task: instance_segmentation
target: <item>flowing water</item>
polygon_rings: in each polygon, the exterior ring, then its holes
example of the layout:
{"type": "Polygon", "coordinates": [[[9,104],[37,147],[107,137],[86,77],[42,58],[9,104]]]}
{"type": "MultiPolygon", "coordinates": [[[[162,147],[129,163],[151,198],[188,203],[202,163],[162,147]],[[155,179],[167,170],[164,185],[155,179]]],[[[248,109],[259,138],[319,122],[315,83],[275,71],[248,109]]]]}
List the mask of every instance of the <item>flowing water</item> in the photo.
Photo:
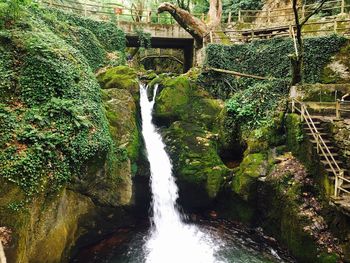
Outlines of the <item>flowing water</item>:
{"type": "Polygon", "coordinates": [[[172,166],[169,158],[165,150],[165,146],[160,135],[152,122],[152,112],[157,92],[157,86],[155,87],[154,94],[152,101],[148,101],[147,91],[145,86],[141,86],[140,91],[141,95],[140,98],[142,122],[142,132],[145,142],[151,173],[151,188],[153,196],[153,208],[152,227],[151,234],[145,245],[146,253],[146,263],[160,263],[167,262],[171,263],[184,262],[195,262],[208,263],[221,262],[215,259],[215,253],[219,244],[212,241],[210,237],[198,229],[196,226],[183,223],[179,212],[176,206],[176,201],[178,197],[178,190],[172,175],[172,166]]]}
{"type": "Polygon", "coordinates": [[[140,98],[142,121],[142,132],[145,142],[151,173],[151,188],[153,196],[151,226],[137,227],[133,229],[124,230],[81,252],[72,262],[85,262],[142,263],[252,263],[279,262],[294,262],[274,245],[274,250],[269,239],[264,237],[260,232],[253,231],[227,221],[213,220],[200,220],[195,224],[191,223],[182,215],[177,207],[178,190],[172,172],[172,166],[160,134],[152,121],[152,112],[158,87],[155,87],[153,99],[149,102],[146,86],[140,85],[140,98]]]}

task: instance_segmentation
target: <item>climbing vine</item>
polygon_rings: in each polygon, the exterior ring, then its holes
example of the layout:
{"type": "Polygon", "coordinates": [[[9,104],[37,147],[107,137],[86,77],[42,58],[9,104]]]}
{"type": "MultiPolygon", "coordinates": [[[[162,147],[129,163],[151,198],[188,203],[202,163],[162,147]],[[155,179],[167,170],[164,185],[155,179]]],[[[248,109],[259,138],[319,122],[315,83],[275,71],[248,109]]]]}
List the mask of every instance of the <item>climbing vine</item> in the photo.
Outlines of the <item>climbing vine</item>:
{"type": "MultiPolygon", "coordinates": [[[[243,45],[234,45],[228,46],[212,44],[207,47],[207,61],[206,66],[217,68],[226,69],[260,76],[287,79],[291,79],[291,63],[288,55],[294,52],[293,42],[289,39],[280,39],[276,38],[271,40],[257,41],[243,45]]],[[[304,79],[308,83],[315,83],[320,81],[323,68],[329,61],[332,55],[340,50],[347,40],[343,37],[333,35],[324,37],[310,38],[305,39],[304,79]]],[[[238,90],[246,88],[259,81],[246,78],[242,78],[238,79],[230,75],[211,72],[206,72],[199,77],[199,82],[209,91],[216,96],[222,98],[229,98],[238,90]]]]}
{"type": "Polygon", "coordinates": [[[125,46],[125,34],[114,25],[97,22],[93,22],[57,11],[30,9],[21,25],[13,28],[9,31],[0,31],[0,169],[0,177],[17,185],[22,189],[28,199],[41,192],[54,193],[68,182],[77,177],[83,179],[91,160],[98,158],[106,159],[112,169],[115,162],[125,159],[125,153],[116,149],[109,132],[108,124],[101,101],[100,89],[92,70],[104,63],[106,51],[121,51],[125,46]],[[110,36],[109,41],[103,38],[110,36]]]}
{"type": "Polygon", "coordinates": [[[141,48],[151,48],[151,34],[143,31],[142,28],[135,28],[134,31],[137,34],[138,38],[138,42],[141,48]]]}

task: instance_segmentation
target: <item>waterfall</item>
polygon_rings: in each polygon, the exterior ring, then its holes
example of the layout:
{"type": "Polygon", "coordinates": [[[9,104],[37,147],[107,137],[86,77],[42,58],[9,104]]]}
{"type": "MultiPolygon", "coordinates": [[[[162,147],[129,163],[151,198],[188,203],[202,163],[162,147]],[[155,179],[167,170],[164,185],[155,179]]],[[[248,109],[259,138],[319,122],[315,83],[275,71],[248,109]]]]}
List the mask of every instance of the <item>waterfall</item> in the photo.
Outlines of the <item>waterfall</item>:
{"type": "Polygon", "coordinates": [[[165,146],[160,135],[152,122],[152,112],[157,92],[157,86],[155,86],[154,93],[152,101],[149,101],[147,94],[147,86],[140,84],[140,99],[142,122],[142,132],[145,142],[151,173],[151,188],[153,196],[153,209],[152,228],[146,244],[145,243],[146,263],[211,263],[220,262],[215,259],[215,246],[208,234],[201,231],[195,225],[185,224],[182,220],[181,215],[176,206],[176,201],[178,197],[178,190],[172,172],[172,167],[170,159],[165,150],[165,146]]]}

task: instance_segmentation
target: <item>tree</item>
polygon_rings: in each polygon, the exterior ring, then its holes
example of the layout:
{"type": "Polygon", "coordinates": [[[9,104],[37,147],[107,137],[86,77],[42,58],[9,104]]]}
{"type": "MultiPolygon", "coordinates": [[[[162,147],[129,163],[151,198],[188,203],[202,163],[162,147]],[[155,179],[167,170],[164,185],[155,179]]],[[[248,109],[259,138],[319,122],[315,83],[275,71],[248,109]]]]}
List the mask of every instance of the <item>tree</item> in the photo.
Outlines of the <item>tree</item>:
{"type": "Polygon", "coordinates": [[[190,34],[192,35],[196,42],[196,47],[201,47],[203,42],[204,38],[208,37],[209,33],[214,30],[219,28],[221,20],[222,12],[222,0],[210,0],[210,4],[207,23],[198,18],[191,14],[186,10],[167,2],[161,4],[158,8],[159,13],[165,12],[169,12],[178,23],[182,27],[190,34]]]}
{"type": "Polygon", "coordinates": [[[298,0],[292,0],[293,11],[294,15],[296,30],[296,34],[297,48],[295,56],[292,56],[292,67],[293,71],[292,80],[292,85],[299,84],[302,80],[302,71],[304,54],[304,50],[302,34],[302,29],[303,27],[311,17],[321,11],[324,5],[327,0],[321,0],[315,9],[306,16],[304,18],[300,18],[299,15],[298,0]]]}

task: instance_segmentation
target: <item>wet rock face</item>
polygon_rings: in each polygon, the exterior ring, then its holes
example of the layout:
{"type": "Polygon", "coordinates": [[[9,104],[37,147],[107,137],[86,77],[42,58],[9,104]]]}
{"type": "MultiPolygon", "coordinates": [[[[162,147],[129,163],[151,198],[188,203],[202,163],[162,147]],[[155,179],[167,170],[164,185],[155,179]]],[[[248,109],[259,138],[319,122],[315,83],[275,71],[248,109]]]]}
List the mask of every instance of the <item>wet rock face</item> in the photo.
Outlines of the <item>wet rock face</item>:
{"type": "Polygon", "coordinates": [[[219,100],[211,98],[207,93],[191,84],[189,79],[185,75],[174,78],[167,78],[161,82],[162,89],[156,100],[156,104],[154,114],[154,120],[161,128],[167,151],[171,157],[175,174],[179,188],[179,201],[184,208],[191,209],[201,208],[209,206],[220,190],[230,171],[223,163],[218,153],[219,144],[218,141],[219,121],[218,119],[223,108],[223,103],[219,100]]]}
{"type": "Polygon", "coordinates": [[[350,123],[349,119],[344,121],[337,121],[333,123],[333,131],[335,144],[339,147],[340,151],[345,162],[344,163],[348,169],[349,167],[350,169],[350,123]]]}

